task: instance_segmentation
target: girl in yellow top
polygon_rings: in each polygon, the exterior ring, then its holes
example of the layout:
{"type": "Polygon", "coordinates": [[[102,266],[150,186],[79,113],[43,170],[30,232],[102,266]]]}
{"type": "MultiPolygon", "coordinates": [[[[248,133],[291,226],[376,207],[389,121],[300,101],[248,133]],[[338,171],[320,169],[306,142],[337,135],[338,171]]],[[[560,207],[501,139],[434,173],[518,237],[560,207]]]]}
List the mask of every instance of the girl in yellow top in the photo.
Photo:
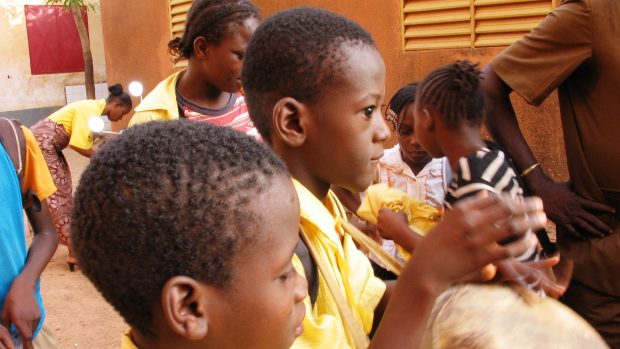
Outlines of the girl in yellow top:
{"type": "Polygon", "coordinates": [[[187,60],[187,69],[174,73],[158,84],[136,108],[135,113],[130,121],[129,126],[156,120],[169,120],[184,119],[196,122],[206,122],[221,126],[226,126],[255,137],[258,133],[249,117],[244,97],[241,91],[241,70],[247,45],[260,20],[259,11],[250,0],[198,0],[193,2],[188,14],[183,36],[175,38],[169,42],[170,53],[178,60],[187,60]]]}
{"type": "Polygon", "coordinates": [[[31,127],[31,131],[35,136],[58,190],[46,200],[59,238],[59,242],[69,247],[69,254],[67,260],[70,270],[73,271],[76,261],[69,244],[69,232],[72,203],[72,183],[68,164],[61,150],[68,146],[82,155],[90,158],[93,154],[93,138],[87,122],[93,116],[106,115],[110,121],[118,121],[133,108],[130,96],[124,92],[121,84],[116,84],[109,87],[110,94],[107,99],[79,101],[68,105],[55,112],[47,118],[40,121],[31,127]]]}

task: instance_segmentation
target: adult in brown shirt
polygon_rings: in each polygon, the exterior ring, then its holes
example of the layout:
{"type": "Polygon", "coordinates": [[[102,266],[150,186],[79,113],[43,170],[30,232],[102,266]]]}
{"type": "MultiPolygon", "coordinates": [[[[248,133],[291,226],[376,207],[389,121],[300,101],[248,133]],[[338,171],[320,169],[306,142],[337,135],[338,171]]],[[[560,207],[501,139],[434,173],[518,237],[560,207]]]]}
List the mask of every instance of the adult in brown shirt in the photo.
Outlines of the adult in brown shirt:
{"type": "Polygon", "coordinates": [[[483,71],[486,100],[486,125],[496,141],[505,147],[520,171],[531,170],[524,178],[529,189],[544,200],[546,214],[558,225],[558,242],[563,258],[571,258],[575,263],[574,277],[562,300],[593,324],[613,348],[620,348],[620,228],[619,224],[620,200],[620,0],[566,0],[551,13],[541,24],[501,53],[483,71]],[[538,105],[555,89],[559,91],[560,107],[570,179],[570,183],[556,183],[547,177],[541,167],[534,166],[537,162],[522,135],[509,98],[510,91],[515,91],[531,104],[538,105]]]}

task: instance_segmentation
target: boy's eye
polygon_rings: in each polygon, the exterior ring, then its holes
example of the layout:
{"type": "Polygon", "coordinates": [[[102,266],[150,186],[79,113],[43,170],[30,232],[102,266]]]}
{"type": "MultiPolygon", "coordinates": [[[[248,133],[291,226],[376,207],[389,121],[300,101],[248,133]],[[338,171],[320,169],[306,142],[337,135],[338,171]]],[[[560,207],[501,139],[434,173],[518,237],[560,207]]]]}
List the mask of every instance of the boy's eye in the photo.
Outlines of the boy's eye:
{"type": "Polygon", "coordinates": [[[233,52],[233,53],[236,57],[237,59],[242,60],[243,60],[243,56],[244,57],[242,53],[238,52],[233,52]]]}
{"type": "Polygon", "coordinates": [[[372,115],[376,109],[376,106],[371,106],[367,107],[362,111],[364,115],[368,118],[371,118],[372,116],[372,115]]]}
{"type": "Polygon", "coordinates": [[[296,271],[295,271],[294,267],[290,267],[292,268],[285,273],[283,274],[279,277],[279,280],[283,281],[287,281],[296,271]]]}

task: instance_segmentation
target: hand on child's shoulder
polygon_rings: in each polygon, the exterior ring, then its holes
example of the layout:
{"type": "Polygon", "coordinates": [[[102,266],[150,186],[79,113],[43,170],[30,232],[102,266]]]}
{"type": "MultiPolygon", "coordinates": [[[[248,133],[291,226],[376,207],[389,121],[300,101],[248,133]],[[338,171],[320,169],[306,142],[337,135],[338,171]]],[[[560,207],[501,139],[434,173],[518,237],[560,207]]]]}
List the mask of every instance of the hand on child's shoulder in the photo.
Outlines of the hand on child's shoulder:
{"type": "Polygon", "coordinates": [[[490,263],[506,259],[523,253],[528,246],[520,238],[509,244],[501,245],[497,243],[508,238],[521,237],[530,229],[536,230],[544,225],[546,221],[541,200],[537,198],[528,198],[518,201],[505,197],[490,196],[481,194],[458,202],[441,222],[433,228],[413,254],[408,265],[415,270],[419,277],[441,289],[490,263]]]}

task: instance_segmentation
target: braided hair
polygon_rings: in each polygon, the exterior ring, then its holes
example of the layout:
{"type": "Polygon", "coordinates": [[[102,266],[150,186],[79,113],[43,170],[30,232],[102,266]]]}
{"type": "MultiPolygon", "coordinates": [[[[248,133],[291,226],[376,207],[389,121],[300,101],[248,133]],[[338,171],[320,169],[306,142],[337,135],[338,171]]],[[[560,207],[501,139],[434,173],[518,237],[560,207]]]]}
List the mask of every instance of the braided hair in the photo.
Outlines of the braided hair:
{"type": "Polygon", "coordinates": [[[199,37],[204,37],[207,42],[218,45],[230,28],[231,24],[238,25],[249,18],[253,18],[260,19],[259,9],[249,0],[198,0],[194,1],[188,13],[184,31],[182,37],[176,37],[169,42],[168,47],[171,54],[176,57],[176,61],[184,59],[188,59],[192,56],[194,41],[199,37]]]}
{"type": "Polygon", "coordinates": [[[448,128],[456,128],[464,122],[471,126],[480,125],[482,121],[484,108],[484,96],[481,87],[481,79],[479,65],[465,60],[440,67],[430,73],[420,84],[417,97],[419,105],[423,108],[431,108],[439,114],[448,128]]]}
{"type": "Polygon", "coordinates": [[[416,93],[418,88],[418,83],[414,82],[407,85],[398,90],[389,101],[387,110],[386,111],[386,120],[390,122],[394,128],[395,131],[398,131],[400,124],[402,120],[400,115],[406,107],[410,105],[415,102],[416,93]]]}

